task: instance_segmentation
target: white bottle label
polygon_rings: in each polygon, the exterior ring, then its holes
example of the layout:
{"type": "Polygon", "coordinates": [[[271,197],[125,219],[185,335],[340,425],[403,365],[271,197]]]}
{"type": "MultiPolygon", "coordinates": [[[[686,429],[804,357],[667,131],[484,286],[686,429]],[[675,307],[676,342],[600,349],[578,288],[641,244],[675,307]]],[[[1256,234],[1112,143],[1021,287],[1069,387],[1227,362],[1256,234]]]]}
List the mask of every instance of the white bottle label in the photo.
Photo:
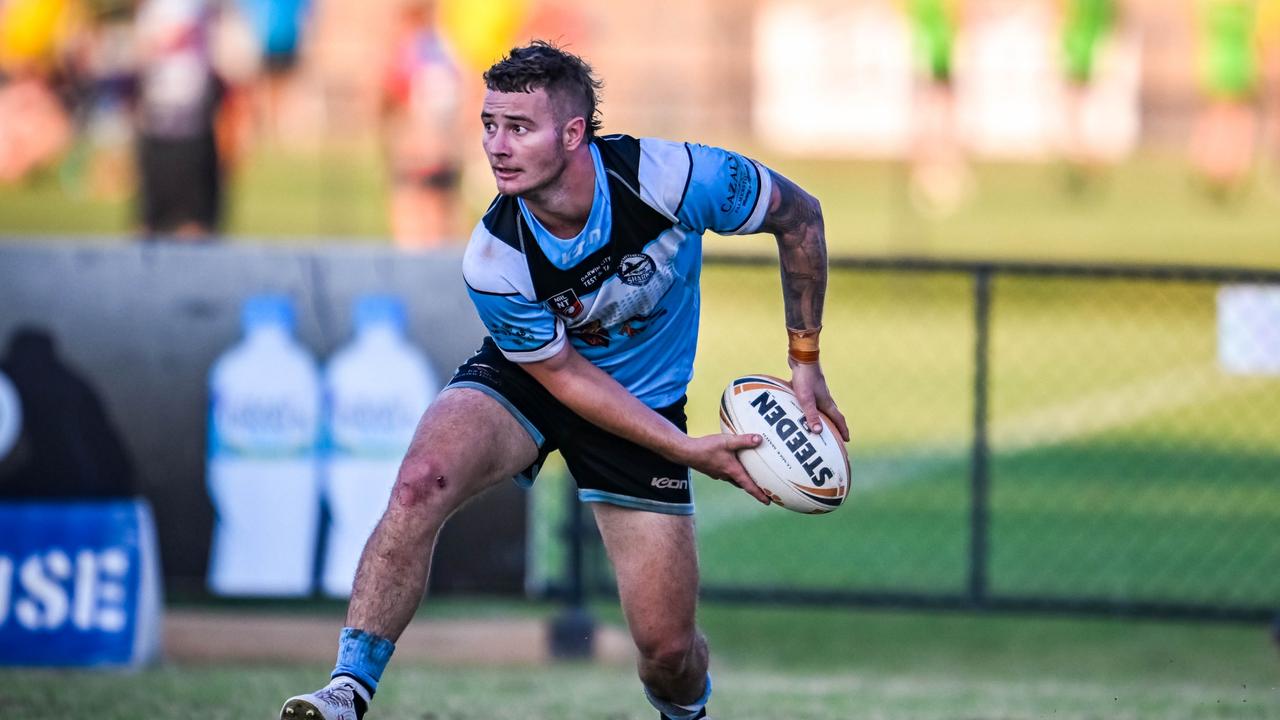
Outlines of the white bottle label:
{"type": "Polygon", "coordinates": [[[314,586],[314,570],[321,512],[319,451],[320,395],[318,374],[311,359],[279,329],[257,330],[223,357],[213,372],[209,439],[208,488],[217,515],[207,581],[212,592],[235,596],[297,596],[310,594],[314,586]]]}
{"type": "Polygon", "coordinates": [[[332,597],[349,596],[358,561],[365,543],[387,507],[401,461],[412,440],[419,419],[438,390],[425,362],[411,345],[365,336],[336,356],[327,374],[331,399],[329,436],[330,448],[326,476],[326,497],[330,519],[322,581],[323,591],[332,597]]]}
{"type": "Polygon", "coordinates": [[[209,587],[217,595],[292,596],[309,594],[313,586],[313,571],[319,524],[319,500],[316,485],[318,467],[315,459],[287,460],[223,457],[211,461],[209,467],[209,487],[217,518],[209,569],[209,587]]]}

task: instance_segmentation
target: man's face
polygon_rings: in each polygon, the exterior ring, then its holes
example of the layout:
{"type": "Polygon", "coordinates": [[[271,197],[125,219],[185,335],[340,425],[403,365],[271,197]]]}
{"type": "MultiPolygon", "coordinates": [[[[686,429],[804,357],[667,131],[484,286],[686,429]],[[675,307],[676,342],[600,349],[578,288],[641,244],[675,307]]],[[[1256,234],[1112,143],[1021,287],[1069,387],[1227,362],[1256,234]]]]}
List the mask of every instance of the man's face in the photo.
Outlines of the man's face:
{"type": "Polygon", "coordinates": [[[483,102],[482,119],[484,128],[483,145],[496,182],[498,192],[505,195],[527,196],[553,185],[567,165],[567,155],[559,125],[545,89],[538,89],[528,93],[488,91],[483,102]]]}

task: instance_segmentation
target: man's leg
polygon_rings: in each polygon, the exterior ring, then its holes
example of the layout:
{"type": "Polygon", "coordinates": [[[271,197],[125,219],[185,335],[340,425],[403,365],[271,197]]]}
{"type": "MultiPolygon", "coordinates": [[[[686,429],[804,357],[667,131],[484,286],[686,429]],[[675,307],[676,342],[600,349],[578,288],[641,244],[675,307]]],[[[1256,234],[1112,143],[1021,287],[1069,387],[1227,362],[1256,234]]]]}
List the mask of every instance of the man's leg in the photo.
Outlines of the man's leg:
{"type": "Polygon", "coordinates": [[[341,641],[335,683],[318,692],[289,699],[280,713],[282,718],[309,720],[344,720],[361,717],[394,645],[420,604],[425,591],[433,548],[444,521],[468,500],[501,481],[510,479],[536,461],[538,448],[523,426],[498,402],[481,391],[463,388],[446,389],[425,413],[399,471],[386,511],[366,544],[358,566],[341,641]],[[359,681],[359,688],[347,681],[348,677],[359,681]]]}
{"type": "Polygon", "coordinates": [[[709,694],[708,649],[705,638],[697,628],[695,619],[698,585],[696,542],[692,517],[639,511],[602,503],[593,504],[596,520],[615,571],[622,607],[639,654],[638,673],[654,706],[671,718],[696,717],[709,694]]]}
{"type": "Polygon", "coordinates": [[[432,552],[440,526],[461,504],[501,481],[509,480],[536,461],[538,449],[526,431],[506,409],[486,394],[471,389],[447,389],[423,416],[401,467],[385,513],[367,543],[358,566],[346,620],[348,625],[396,641],[417,609],[425,590],[432,552]]]}

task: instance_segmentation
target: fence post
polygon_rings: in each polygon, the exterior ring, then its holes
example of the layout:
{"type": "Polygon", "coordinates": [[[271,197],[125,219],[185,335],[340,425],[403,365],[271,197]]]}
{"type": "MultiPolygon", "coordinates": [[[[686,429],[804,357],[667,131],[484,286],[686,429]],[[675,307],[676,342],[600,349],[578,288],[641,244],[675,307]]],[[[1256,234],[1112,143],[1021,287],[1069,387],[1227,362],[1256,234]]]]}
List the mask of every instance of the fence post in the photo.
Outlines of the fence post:
{"type": "Polygon", "coordinates": [[[973,444],[971,462],[971,490],[969,600],[976,607],[985,606],[987,599],[989,484],[988,410],[990,333],[991,267],[984,265],[974,270],[974,322],[975,326],[973,412],[973,444]]]}
{"type": "Polygon", "coordinates": [[[563,587],[565,606],[560,613],[552,622],[550,640],[552,657],[560,659],[576,659],[589,658],[593,655],[594,641],[594,621],[586,606],[587,589],[585,579],[584,547],[585,541],[582,506],[578,498],[576,484],[566,472],[566,519],[564,529],[565,543],[568,550],[563,587]]]}

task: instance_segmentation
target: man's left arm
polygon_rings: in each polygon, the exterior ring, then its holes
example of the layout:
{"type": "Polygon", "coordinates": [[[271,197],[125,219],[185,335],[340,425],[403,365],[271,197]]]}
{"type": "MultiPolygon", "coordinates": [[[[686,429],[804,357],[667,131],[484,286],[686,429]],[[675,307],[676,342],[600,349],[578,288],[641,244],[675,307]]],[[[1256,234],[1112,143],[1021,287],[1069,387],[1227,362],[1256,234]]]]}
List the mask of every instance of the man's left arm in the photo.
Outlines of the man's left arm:
{"type": "Polygon", "coordinates": [[[770,170],[771,190],[767,210],[759,231],[775,235],[779,250],[784,309],[789,343],[788,363],[792,370],[792,386],[811,430],[820,431],[819,411],[830,417],[843,439],[849,441],[847,422],[832,397],[819,362],[818,338],[820,333],[827,282],[827,257],[823,216],[818,200],[782,175],[770,170]]]}

